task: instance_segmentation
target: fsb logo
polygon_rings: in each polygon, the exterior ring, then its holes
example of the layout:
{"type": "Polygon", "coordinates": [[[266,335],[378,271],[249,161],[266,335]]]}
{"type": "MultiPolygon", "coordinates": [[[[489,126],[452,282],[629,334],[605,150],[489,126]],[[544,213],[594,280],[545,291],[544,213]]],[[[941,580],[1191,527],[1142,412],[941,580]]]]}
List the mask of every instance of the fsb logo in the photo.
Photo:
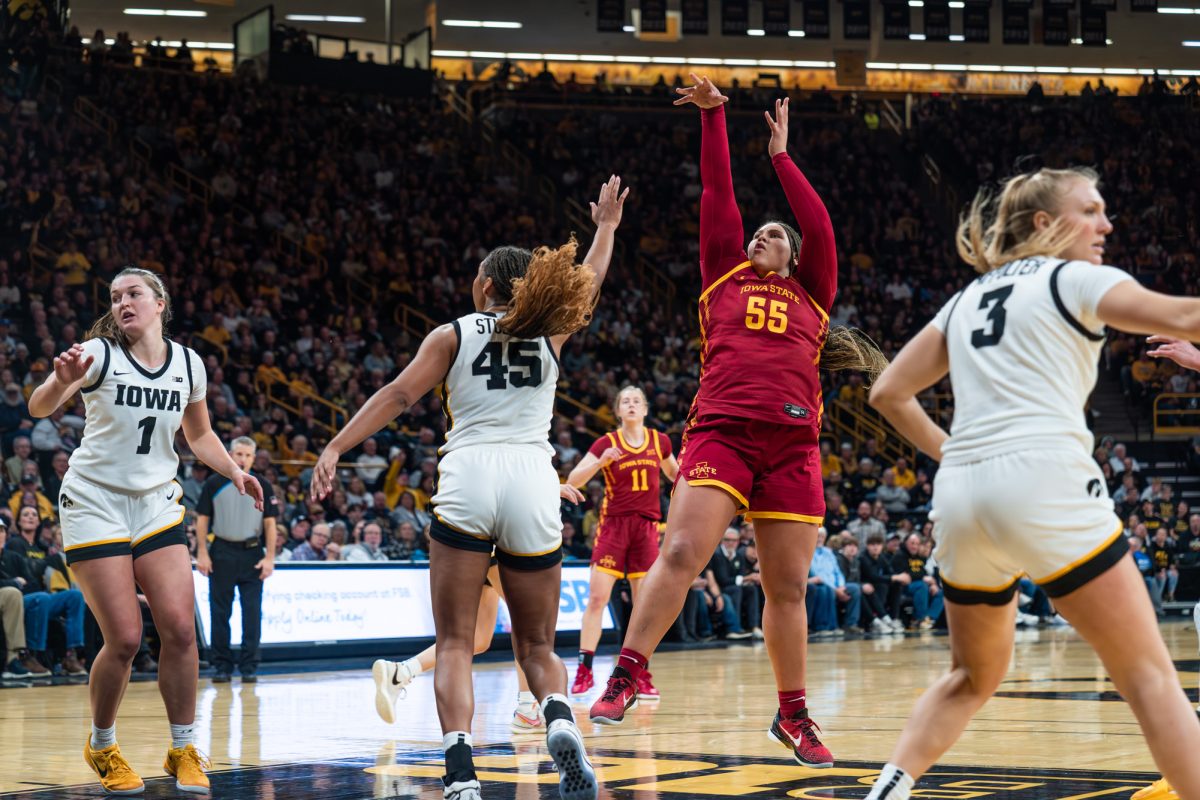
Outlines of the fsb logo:
{"type": "Polygon", "coordinates": [[[589,596],[589,584],[587,580],[561,580],[560,614],[582,614],[586,608],[589,596]]]}

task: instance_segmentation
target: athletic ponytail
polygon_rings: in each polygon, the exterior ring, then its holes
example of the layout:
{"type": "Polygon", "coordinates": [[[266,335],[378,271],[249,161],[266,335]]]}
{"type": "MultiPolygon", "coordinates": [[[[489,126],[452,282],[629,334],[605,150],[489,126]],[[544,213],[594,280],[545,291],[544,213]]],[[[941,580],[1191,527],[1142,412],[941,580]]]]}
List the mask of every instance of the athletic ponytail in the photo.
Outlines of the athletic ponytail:
{"type": "Polygon", "coordinates": [[[484,275],[492,278],[498,300],[507,304],[507,311],[497,325],[498,332],[520,339],[529,339],[574,333],[589,323],[595,302],[595,273],[589,265],[575,265],[577,242],[573,236],[567,243],[557,248],[541,247],[532,252],[512,247],[502,247],[492,252],[483,262],[484,275]]]}
{"type": "Polygon", "coordinates": [[[830,371],[858,371],[864,373],[866,383],[870,385],[888,365],[889,361],[875,342],[865,333],[859,329],[846,326],[831,326],[827,334],[825,345],[822,350],[819,361],[820,368],[830,371]]]}

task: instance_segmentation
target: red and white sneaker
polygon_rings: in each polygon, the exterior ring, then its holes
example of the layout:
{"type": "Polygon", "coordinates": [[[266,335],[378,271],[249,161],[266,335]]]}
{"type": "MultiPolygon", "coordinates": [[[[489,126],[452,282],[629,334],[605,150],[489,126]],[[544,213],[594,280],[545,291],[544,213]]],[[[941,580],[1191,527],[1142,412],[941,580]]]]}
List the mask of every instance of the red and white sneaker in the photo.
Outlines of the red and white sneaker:
{"type": "Polygon", "coordinates": [[[571,696],[576,696],[585,694],[594,687],[595,683],[592,669],[586,666],[580,662],[570,692],[571,696]]]}
{"type": "Polygon", "coordinates": [[[610,677],[603,695],[591,707],[590,718],[593,723],[608,725],[616,725],[622,722],[626,711],[636,708],[638,701],[638,688],[635,682],[624,668],[616,667],[610,677]]]}
{"type": "Polygon", "coordinates": [[[511,724],[511,730],[515,733],[525,733],[543,730],[545,725],[540,706],[535,703],[527,705],[519,705],[513,712],[511,724]]]}
{"type": "Polygon", "coordinates": [[[647,700],[656,701],[660,699],[660,692],[653,684],[651,680],[652,676],[649,671],[643,671],[636,682],[637,690],[637,698],[640,700],[647,700]]]}
{"type": "Polygon", "coordinates": [[[803,766],[814,768],[828,768],[833,766],[834,759],[829,749],[822,744],[817,735],[819,728],[808,716],[806,709],[784,720],[778,712],[768,733],[772,739],[792,750],[795,760],[803,766]]]}

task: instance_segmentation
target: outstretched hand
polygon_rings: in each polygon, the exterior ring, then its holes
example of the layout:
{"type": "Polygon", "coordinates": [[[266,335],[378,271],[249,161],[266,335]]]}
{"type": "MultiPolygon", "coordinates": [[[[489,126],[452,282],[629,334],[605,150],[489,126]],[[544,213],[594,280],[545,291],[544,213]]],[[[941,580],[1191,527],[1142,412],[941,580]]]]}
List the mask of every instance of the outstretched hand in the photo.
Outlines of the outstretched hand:
{"type": "Polygon", "coordinates": [[[676,88],[676,92],[681,96],[674,100],[673,105],[680,106],[689,103],[693,103],[702,109],[712,108],[728,102],[729,98],[721,94],[717,88],[707,76],[702,78],[693,73],[689,73],[689,79],[693,82],[692,86],[676,88]]]}
{"type": "Polygon", "coordinates": [[[54,358],[53,365],[55,376],[61,384],[68,386],[84,377],[94,361],[94,356],[84,357],[83,344],[75,343],[70,348],[54,358]]]}
{"type": "Polygon", "coordinates": [[[787,152],[789,98],[775,101],[775,115],[773,119],[769,111],[764,111],[764,116],[771,133],[768,149],[772,158],[780,153],[787,152]]]}
{"type": "Polygon", "coordinates": [[[1191,343],[1180,339],[1159,335],[1154,335],[1147,338],[1147,343],[1159,345],[1155,349],[1149,350],[1146,354],[1154,358],[1168,358],[1183,367],[1193,370],[1200,370],[1200,351],[1191,343]]]}
{"type": "Polygon", "coordinates": [[[592,221],[598,228],[607,225],[616,228],[621,221],[624,202],[629,193],[629,189],[621,190],[621,178],[613,174],[608,181],[602,185],[598,200],[590,203],[592,221]]]}

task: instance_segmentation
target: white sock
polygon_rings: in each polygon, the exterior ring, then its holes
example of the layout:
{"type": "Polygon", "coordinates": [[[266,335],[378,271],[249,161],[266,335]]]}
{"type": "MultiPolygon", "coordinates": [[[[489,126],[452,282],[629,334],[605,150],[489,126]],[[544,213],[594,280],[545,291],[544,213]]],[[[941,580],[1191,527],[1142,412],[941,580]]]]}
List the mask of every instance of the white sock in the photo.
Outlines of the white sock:
{"type": "Polygon", "coordinates": [[[421,665],[419,658],[414,657],[400,663],[409,670],[411,675],[415,677],[420,675],[425,671],[421,665]]]}
{"type": "Polygon", "coordinates": [[[442,745],[444,751],[449,749],[453,746],[459,744],[465,744],[469,747],[473,746],[472,738],[470,732],[460,731],[452,731],[444,734],[442,745]]]}
{"type": "Polygon", "coordinates": [[[538,706],[537,701],[532,692],[526,691],[520,691],[518,697],[518,706],[521,707],[538,706]]]}
{"type": "Polygon", "coordinates": [[[115,735],[116,727],[115,721],[113,725],[107,728],[99,728],[93,723],[91,729],[90,747],[94,750],[104,749],[116,743],[116,739],[115,735]]]}
{"type": "Polygon", "coordinates": [[[909,800],[914,779],[897,766],[889,763],[883,769],[866,800],[909,800]]]}
{"type": "Polygon", "coordinates": [[[170,726],[172,741],[172,749],[178,749],[183,748],[190,744],[194,744],[195,738],[194,723],[182,725],[177,725],[172,723],[170,726]]]}

